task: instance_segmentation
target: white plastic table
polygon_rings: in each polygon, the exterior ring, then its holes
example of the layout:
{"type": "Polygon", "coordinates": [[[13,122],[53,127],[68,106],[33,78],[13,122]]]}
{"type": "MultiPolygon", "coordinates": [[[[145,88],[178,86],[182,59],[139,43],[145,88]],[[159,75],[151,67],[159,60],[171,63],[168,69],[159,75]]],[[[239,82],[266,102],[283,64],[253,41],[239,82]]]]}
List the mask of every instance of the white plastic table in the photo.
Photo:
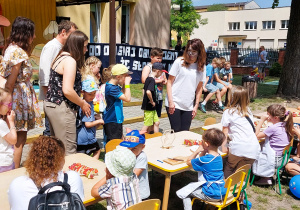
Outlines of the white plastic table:
{"type": "MultiPolygon", "coordinates": [[[[80,163],[89,167],[96,168],[98,169],[98,176],[95,176],[94,179],[89,179],[85,176],[81,176],[82,182],[83,180],[84,192],[84,200],[83,202],[85,206],[87,206],[98,202],[100,201],[91,196],[91,190],[94,185],[102,178],[105,176],[105,171],[104,171],[106,167],[104,163],[93,158],[87,155],[79,153],[71,155],[65,157],[65,164],[63,170],[66,171],[68,170],[68,166],[72,165],[74,163],[80,163]]],[[[26,171],[24,167],[21,168],[1,173],[0,174],[0,187],[1,185],[0,194],[0,199],[1,207],[0,209],[6,210],[10,209],[8,198],[8,194],[7,193],[10,183],[17,177],[26,175],[26,171]]]]}
{"type": "MultiPolygon", "coordinates": [[[[165,175],[165,182],[163,199],[162,206],[162,210],[167,210],[168,205],[169,195],[171,180],[171,176],[191,169],[192,167],[187,165],[186,163],[182,163],[177,165],[171,165],[162,161],[170,157],[183,156],[189,156],[193,153],[190,151],[190,147],[183,144],[184,140],[185,139],[202,140],[202,135],[189,131],[184,131],[173,134],[175,135],[175,139],[173,143],[173,147],[169,149],[162,148],[162,140],[161,142],[162,136],[158,137],[152,138],[146,140],[146,145],[144,151],[147,155],[148,161],[148,165],[151,169],[156,171],[164,175],[165,175]]],[[[222,156],[225,156],[226,154],[219,151],[222,156]]]]}

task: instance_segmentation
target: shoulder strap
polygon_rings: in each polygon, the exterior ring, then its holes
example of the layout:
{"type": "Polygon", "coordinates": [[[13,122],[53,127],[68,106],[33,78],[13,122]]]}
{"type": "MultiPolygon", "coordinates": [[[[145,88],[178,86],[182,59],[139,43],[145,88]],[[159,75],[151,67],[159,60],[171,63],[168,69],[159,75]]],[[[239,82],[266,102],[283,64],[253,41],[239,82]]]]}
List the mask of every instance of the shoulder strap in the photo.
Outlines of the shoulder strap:
{"type": "Polygon", "coordinates": [[[251,125],[253,129],[254,134],[255,132],[255,128],[253,123],[249,117],[247,116],[246,118],[251,125]]]}
{"type": "Polygon", "coordinates": [[[52,68],[54,71],[61,62],[63,60],[67,57],[70,57],[70,55],[69,55],[64,54],[59,56],[54,60],[53,65],[57,60],[58,62],[58,59],[62,58],[57,64],[54,68],[52,68]]]}
{"type": "Polygon", "coordinates": [[[65,172],[64,174],[64,181],[62,182],[54,182],[49,184],[45,186],[39,190],[38,194],[42,194],[47,190],[51,188],[56,186],[60,186],[68,193],[70,193],[70,186],[67,182],[68,180],[68,176],[65,172]]]}

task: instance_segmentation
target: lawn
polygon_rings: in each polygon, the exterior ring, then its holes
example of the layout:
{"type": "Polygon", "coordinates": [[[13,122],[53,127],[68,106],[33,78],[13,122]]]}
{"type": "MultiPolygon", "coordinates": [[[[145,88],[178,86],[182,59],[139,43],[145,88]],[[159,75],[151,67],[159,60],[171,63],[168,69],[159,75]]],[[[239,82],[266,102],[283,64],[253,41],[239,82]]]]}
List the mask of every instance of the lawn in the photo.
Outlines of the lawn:
{"type": "MultiPolygon", "coordinates": [[[[278,195],[274,190],[274,187],[266,187],[252,186],[247,188],[247,194],[250,202],[252,202],[252,208],[250,209],[257,210],[271,209],[278,210],[288,209],[295,210],[300,210],[300,200],[294,197],[290,192],[288,188],[288,183],[284,178],[282,181],[282,195],[278,195]]],[[[250,105],[251,109],[254,113],[265,111],[268,106],[273,103],[278,103],[283,104],[286,99],[278,97],[276,95],[277,86],[258,83],[258,97],[253,100],[250,105]]],[[[172,176],[172,180],[171,185],[168,209],[171,210],[183,209],[182,200],[176,196],[176,191],[189,183],[197,180],[197,173],[193,170],[172,176]]],[[[150,198],[158,198],[162,201],[164,186],[164,177],[161,173],[154,172],[152,178],[152,173],[149,169],[149,179],[151,191],[151,195],[150,198]]],[[[209,109],[209,106],[206,115],[199,110],[197,114],[196,119],[203,122],[207,117],[215,117],[219,123],[223,113],[218,113],[209,109]]],[[[132,97],[142,100],[142,92],[143,84],[131,84],[131,91],[132,97]]],[[[89,207],[87,207],[87,210],[98,210],[106,209],[106,202],[104,201],[89,207]]],[[[241,85],[242,81],[242,76],[234,75],[233,85],[241,85]]],[[[288,105],[290,107],[296,107],[300,105],[299,101],[291,100],[288,105]]],[[[267,77],[266,82],[274,81],[280,79],[275,77],[267,77]]],[[[195,202],[193,209],[200,209],[201,207],[200,202],[195,202]]],[[[230,209],[237,209],[234,204],[230,209]]],[[[164,96],[166,91],[164,87],[164,96]]]]}

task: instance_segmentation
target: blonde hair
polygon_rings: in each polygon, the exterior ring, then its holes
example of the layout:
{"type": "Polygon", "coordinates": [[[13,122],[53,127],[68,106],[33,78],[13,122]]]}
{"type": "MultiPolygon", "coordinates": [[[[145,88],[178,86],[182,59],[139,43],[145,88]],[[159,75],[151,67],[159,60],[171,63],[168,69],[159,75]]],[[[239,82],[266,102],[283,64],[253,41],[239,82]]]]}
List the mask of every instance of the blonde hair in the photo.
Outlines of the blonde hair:
{"type": "Polygon", "coordinates": [[[218,68],[222,67],[222,62],[220,58],[214,58],[212,61],[212,63],[216,63],[218,68]]]}
{"type": "Polygon", "coordinates": [[[97,78],[93,73],[90,67],[92,64],[96,65],[99,61],[101,66],[102,64],[102,62],[97,57],[93,56],[92,56],[88,58],[87,59],[84,64],[84,65],[81,69],[82,81],[86,79],[88,75],[93,76],[97,84],[99,84],[99,80],[97,78]]]}
{"type": "Polygon", "coordinates": [[[109,81],[112,77],[111,68],[112,70],[112,67],[116,64],[114,64],[110,65],[108,68],[104,68],[102,72],[101,81],[103,84],[104,84],[109,81]]]}
{"type": "Polygon", "coordinates": [[[249,111],[248,107],[250,103],[250,101],[248,89],[244,88],[246,87],[238,86],[233,86],[229,91],[228,96],[228,100],[227,109],[232,110],[231,114],[237,111],[237,113],[243,117],[249,117],[249,111]]]}
{"type": "Polygon", "coordinates": [[[224,65],[226,61],[227,60],[223,57],[218,58],[221,60],[222,65],[224,65]]]}
{"type": "Polygon", "coordinates": [[[231,63],[227,61],[224,63],[224,66],[229,65],[231,66],[231,63]]]}

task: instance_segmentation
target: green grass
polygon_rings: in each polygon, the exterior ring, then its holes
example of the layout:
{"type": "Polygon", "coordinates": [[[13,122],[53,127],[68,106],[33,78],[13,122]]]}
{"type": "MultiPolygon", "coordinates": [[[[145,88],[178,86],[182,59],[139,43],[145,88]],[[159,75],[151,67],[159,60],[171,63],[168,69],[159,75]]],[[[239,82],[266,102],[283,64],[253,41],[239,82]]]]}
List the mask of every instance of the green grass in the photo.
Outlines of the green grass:
{"type": "Polygon", "coordinates": [[[267,204],[268,203],[268,199],[265,197],[259,196],[258,195],[257,200],[261,203],[267,204]]]}
{"type": "Polygon", "coordinates": [[[290,207],[294,210],[300,210],[300,207],[297,205],[293,205],[290,207]]]}

